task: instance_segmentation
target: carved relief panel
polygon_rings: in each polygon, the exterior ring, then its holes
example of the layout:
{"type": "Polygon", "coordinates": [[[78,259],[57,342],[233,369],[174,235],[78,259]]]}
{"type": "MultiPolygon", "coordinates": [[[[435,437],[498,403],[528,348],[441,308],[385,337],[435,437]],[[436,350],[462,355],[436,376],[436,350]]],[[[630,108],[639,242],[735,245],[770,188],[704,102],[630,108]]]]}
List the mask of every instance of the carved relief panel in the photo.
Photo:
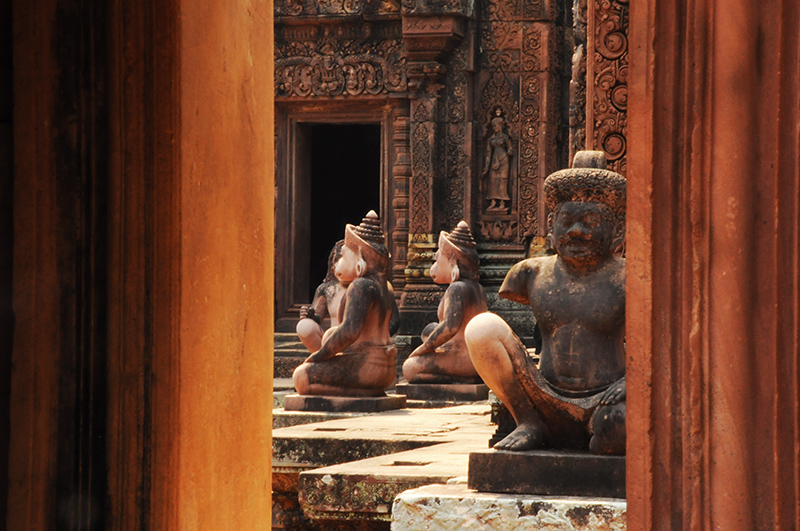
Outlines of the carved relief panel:
{"type": "Polygon", "coordinates": [[[519,243],[544,233],[544,210],[539,198],[542,178],[557,168],[566,153],[562,130],[561,107],[568,101],[561,93],[561,79],[565,74],[561,51],[564,35],[558,19],[557,2],[544,0],[489,0],[484,3],[480,17],[480,93],[476,119],[483,127],[479,148],[482,173],[476,200],[480,214],[478,235],[485,241],[519,243]]]}
{"type": "Polygon", "coordinates": [[[275,54],[275,69],[276,97],[355,97],[406,92],[407,87],[406,64],[406,55],[399,22],[377,24],[340,24],[334,32],[329,26],[285,26],[276,31],[275,54]]]}
{"type": "Polygon", "coordinates": [[[593,148],[603,150],[606,154],[610,169],[625,175],[627,167],[626,161],[627,143],[627,100],[628,44],[627,34],[629,15],[629,0],[589,0],[588,19],[588,47],[592,56],[587,58],[587,89],[586,130],[587,142],[591,142],[593,148]]]}
{"type": "Polygon", "coordinates": [[[386,15],[397,14],[401,11],[398,0],[274,0],[274,13],[276,22],[280,23],[285,17],[340,15],[386,15]]]}

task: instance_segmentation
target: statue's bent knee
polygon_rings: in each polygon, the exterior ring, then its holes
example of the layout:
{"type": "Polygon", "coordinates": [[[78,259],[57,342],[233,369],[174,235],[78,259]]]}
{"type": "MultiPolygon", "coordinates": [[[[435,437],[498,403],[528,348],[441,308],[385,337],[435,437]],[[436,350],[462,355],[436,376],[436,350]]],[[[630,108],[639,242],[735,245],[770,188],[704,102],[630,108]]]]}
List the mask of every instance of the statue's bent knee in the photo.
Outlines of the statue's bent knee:
{"type": "Polygon", "coordinates": [[[317,322],[312,319],[306,318],[307,319],[302,319],[297,323],[296,330],[297,335],[301,338],[309,337],[315,334],[321,334],[321,328],[317,322]]]}
{"type": "Polygon", "coordinates": [[[622,402],[608,406],[600,406],[596,412],[592,420],[592,427],[593,436],[590,442],[590,450],[594,453],[600,454],[625,455],[626,435],[625,423],[626,415],[626,403],[622,402]]]}
{"type": "Polygon", "coordinates": [[[499,316],[490,312],[485,312],[473,318],[467,326],[465,330],[465,339],[470,349],[475,348],[480,348],[488,341],[500,341],[509,333],[510,328],[504,320],[499,316]]]}
{"type": "Polygon", "coordinates": [[[292,376],[293,380],[293,384],[298,394],[308,394],[310,384],[307,372],[308,367],[308,363],[303,363],[295,369],[292,376]]]}

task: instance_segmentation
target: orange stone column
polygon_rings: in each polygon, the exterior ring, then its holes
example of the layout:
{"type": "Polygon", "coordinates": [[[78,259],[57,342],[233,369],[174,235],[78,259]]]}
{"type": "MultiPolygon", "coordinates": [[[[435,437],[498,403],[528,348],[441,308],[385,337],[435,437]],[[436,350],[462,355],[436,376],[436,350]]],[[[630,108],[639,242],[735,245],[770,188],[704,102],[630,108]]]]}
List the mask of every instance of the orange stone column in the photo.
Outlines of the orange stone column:
{"type": "Polygon", "coordinates": [[[755,530],[794,529],[800,520],[800,419],[798,353],[800,330],[800,246],[798,241],[800,213],[800,43],[798,39],[799,5],[787,0],[761,4],[738,0],[722,4],[709,0],[670,1],[646,0],[631,3],[630,41],[627,275],[628,429],[627,486],[629,529],[755,530]]]}
{"type": "Polygon", "coordinates": [[[274,206],[272,2],[161,0],[34,0],[14,2],[14,308],[16,321],[12,375],[8,529],[60,529],[64,511],[74,511],[86,526],[97,509],[107,529],[270,529],[274,206]],[[88,431],[64,404],[64,396],[102,417],[103,431],[90,433],[91,447],[82,438],[88,431]],[[104,492],[92,491],[71,477],[57,485],[74,461],[99,473],[104,492]],[[76,359],[97,362],[89,384],[82,383],[70,364],[76,359]],[[79,172],[60,163],[60,150],[84,163],[79,172]],[[89,220],[74,204],[98,206],[89,220]],[[82,22],[76,31],[65,31],[66,19],[82,22]],[[93,120],[95,111],[102,115],[101,127],[93,120]],[[85,85],[67,85],[74,78],[85,85]]]}
{"type": "Polygon", "coordinates": [[[274,217],[273,48],[272,2],[213,1],[203,2],[180,0],[180,219],[181,233],[179,401],[179,467],[176,497],[180,529],[269,529],[271,490],[272,365],[274,217]]]}

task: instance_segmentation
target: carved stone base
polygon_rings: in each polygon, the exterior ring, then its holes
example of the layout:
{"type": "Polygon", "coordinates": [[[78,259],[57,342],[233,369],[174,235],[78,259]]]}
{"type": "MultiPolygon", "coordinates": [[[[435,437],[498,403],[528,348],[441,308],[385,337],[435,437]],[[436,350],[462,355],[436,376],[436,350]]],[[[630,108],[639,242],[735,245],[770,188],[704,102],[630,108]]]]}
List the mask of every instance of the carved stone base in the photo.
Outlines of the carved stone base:
{"type": "Polygon", "coordinates": [[[294,394],[285,396],[284,409],[288,411],[316,411],[339,412],[377,412],[404,408],[406,404],[406,396],[392,395],[381,397],[349,397],[327,396],[301,395],[294,394]]]}
{"type": "Polygon", "coordinates": [[[625,464],[626,460],[624,456],[601,456],[585,453],[540,450],[523,452],[513,452],[498,450],[488,450],[471,453],[469,460],[468,487],[483,492],[490,492],[563,496],[581,496],[615,498],[625,498],[625,464]]]}
{"type": "Polygon", "coordinates": [[[455,401],[472,401],[487,400],[489,388],[484,384],[414,384],[404,383],[396,385],[396,393],[404,395],[409,399],[414,400],[455,401]]]}

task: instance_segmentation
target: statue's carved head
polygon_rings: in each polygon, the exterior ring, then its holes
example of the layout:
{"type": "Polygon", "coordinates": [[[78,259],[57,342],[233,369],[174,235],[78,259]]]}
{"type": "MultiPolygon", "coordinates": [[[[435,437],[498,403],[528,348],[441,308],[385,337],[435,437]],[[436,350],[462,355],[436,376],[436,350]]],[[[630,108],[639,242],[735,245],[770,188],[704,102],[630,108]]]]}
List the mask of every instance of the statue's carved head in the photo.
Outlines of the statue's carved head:
{"type": "Polygon", "coordinates": [[[626,206],[626,179],[622,175],[606,169],[606,161],[603,153],[596,151],[583,151],[577,153],[572,168],[554,172],[545,180],[544,187],[545,201],[549,212],[548,219],[549,237],[553,246],[559,254],[563,254],[559,249],[559,238],[564,238],[569,228],[562,226],[571,221],[571,226],[583,227],[584,234],[575,235],[576,246],[581,238],[585,239],[594,238],[599,243],[610,248],[609,252],[621,246],[624,237],[626,206]],[[586,223],[581,224],[579,218],[586,217],[586,223]],[[598,219],[595,227],[594,218],[598,219]]]}
{"type": "Polygon", "coordinates": [[[336,265],[336,276],[341,280],[353,280],[349,278],[351,271],[356,277],[360,277],[370,272],[386,275],[390,260],[390,254],[385,244],[385,238],[381,229],[380,220],[374,210],[370,211],[358,226],[347,224],[345,230],[344,247],[342,253],[342,257],[336,265]]]}
{"type": "MultiPolygon", "coordinates": [[[[466,222],[462,220],[452,232],[441,231],[439,236],[437,261],[444,259],[448,261],[453,276],[449,279],[449,284],[461,278],[477,280],[479,275],[479,257],[475,248],[476,243],[466,222]]],[[[435,273],[433,268],[438,267],[435,263],[431,270],[432,278],[435,273]]]]}

